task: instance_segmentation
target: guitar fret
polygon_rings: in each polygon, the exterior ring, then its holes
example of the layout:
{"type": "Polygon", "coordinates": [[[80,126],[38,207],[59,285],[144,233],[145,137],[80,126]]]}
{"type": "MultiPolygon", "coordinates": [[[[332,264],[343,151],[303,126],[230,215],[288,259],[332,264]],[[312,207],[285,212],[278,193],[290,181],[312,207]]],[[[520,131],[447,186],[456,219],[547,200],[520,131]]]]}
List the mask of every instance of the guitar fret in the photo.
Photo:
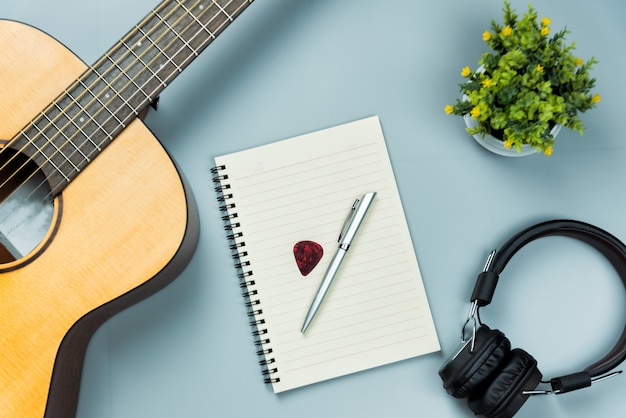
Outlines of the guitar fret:
{"type": "MultiPolygon", "coordinates": [[[[84,120],[81,121],[84,122],[84,129],[88,127],[91,122],[96,125],[97,129],[90,131],[92,132],[87,132],[87,135],[91,135],[97,130],[102,131],[112,142],[113,138],[113,135],[105,130],[103,126],[94,118],[80,102],[73,98],[69,92],[66,92],[67,95],[74,100],[76,105],[80,110],[79,115],[85,115],[80,117],[84,120]]],[[[103,142],[99,142],[99,146],[102,147],[103,142]]]]}
{"type": "MultiPolygon", "coordinates": [[[[100,92],[93,97],[110,116],[106,120],[102,121],[103,124],[109,122],[113,118],[118,127],[115,126],[109,131],[112,132],[118,129],[122,129],[126,127],[131,115],[137,115],[137,110],[122,93],[122,91],[128,84],[126,81],[126,76],[117,69],[117,67],[112,65],[111,67],[100,69],[93,67],[92,72],[95,80],[92,84],[98,83],[103,86],[100,92]],[[106,99],[106,102],[101,99],[106,99]]],[[[112,63],[111,58],[108,54],[106,63],[112,63]]]]}
{"type": "MultiPolygon", "coordinates": [[[[206,26],[203,22],[200,21],[196,15],[183,4],[180,0],[176,0],[176,1],[186,12],[189,16],[191,16],[194,21],[198,23],[207,34],[213,39],[217,38],[216,37],[206,26]]],[[[204,10],[201,4],[200,6],[200,10],[204,10]]]]}
{"type": "Polygon", "coordinates": [[[124,43],[122,43],[136,59],[146,70],[150,72],[151,76],[157,80],[164,87],[168,86],[167,85],[158,75],[157,73],[152,70],[152,68],[150,68],[149,64],[144,61],[141,56],[136,53],[133,49],[129,47],[124,43]]]}
{"type": "MultiPolygon", "coordinates": [[[[48,121],[49,125],[53,127],[53,128],[62,135],[65,141],[61,148],[65,145],[71,146],[74,150],[69,155],[70,159],[77,151],[81,155],[83,160],[90,162],[89,158],[72,140],[73,135],[69,135],[62,129],[57,126],[57,125],[46,113],[42,112],[41,116],[48,121]]],[[[76,168],[80,173],[80,169],[81,162],[78,162],[76,168]]],[[[57,149],[62,153],[61,149],[57,149]]]]}
{"type": "Polygon", "coordinates": [[[159,91],[167,86],[167,82],[160,77],[157,72],[149,66],[159,64],[159,71],[162,67],[159,61],[159,57],[150,44],[145,48],[140,40],[137,44],[138,53],[125,43],[120,44],[129,52],[130,56],[134,57],[136,62],[141,64],[141,70],[135,76],[135,80],[130,80],[136,88],[129,97],[131,100],[139,91],[144,97],[138,98],[140,104],[134,107],[138,109],[152,102],[156,97],[155,91],[159,91]],[[148,61],[148,63],[144,59],[145,57],[148,61]]]}
{"type": "MultiPolygon", "coordinates": [[[[70,158],[76,160],[76,165],[81,169],[91,161],[93,154],[100,151],[100,147],[94,143],[90,136],[86,135],[82,127],[75,122],[74,118],[69,115],[70,109],[61,107],[56,101],[53,106],[42,115],[48,120],[55,120],[54,125],[58,127],[58,132],[64,141],[60,148],[70,147],[70,158]]],[[[64,167],[61,164],[60,168],[64,167]]]]}
{"type": "Polygon", "coordinates": [[[190,10],[183,2],[176,0],[176,4],[172,3],[175,8],[177,3],[178,10],[172,14],[172,23],[171,23],[159,16],[166,27],[176,35],[174,40],[179,42],[170,42],[166,49],[168,51],[175,51],[168,56],[172,59],[180,57],[182,52],[187,50],[191,53],[182,55],[183,60],[179,62],[179,66],[184,65],[191,59],[199,55],[201,48],[202,42],[198,45],[193,44],[196,39],[195,35],[201,30],[208,34],[211,39],[215,39],[216,35],[194,14],[190,10]],[[190,32],[193,36],[189,36],[190,32]],[[200,30],[195,29],[200,27],[200,30]]]}
{"type": "MultiPolygon", "coordinates": [[[[231,0],[224,6],[220,5],[217,1],[211,0],[211,6],[215,5],[219,10],[219,12],[210,17],[202,26],[205,32],[206,32],[210,35],[211,39],[200,39],[200,44],[198,49],[202,49],[207,46],[210,41],[216,37],[234,18],[234,14],[240,13],[243,9],[247,2],[243,2],[237,7],[232,0],[231,0]],[[232,6],[235,6],[232,12],[228,13],[226,9],[232,6]],[[223,14],[227,19],[219,21],[219,19],[223,14]],[[213,26],[213,29],[208,28],[213,26]]],[[[199,31],[193,34],[192,39],[194,39],[200,35],[199,31]]]]}
{"type": "MultiPolygon", "coordinates": [[[[93,150],[84,152],[87,156],[91,157],[93,153],[101,151],[102,149],[92,138],[93,133],[86,132],[85,127],[85,122],[86,120],[84,116],[79,116],[82,114],[82,110],[78,104],[72,103],[71,105],[63,106],[59,103],[55,102],[54,108],[60,113],[54,118],[61,119],[65,119],[66,121],[63,129],[72,137],[80,136],[86,138],[81,145],[82,149],[88,147],[93,150]]],[[[67,96],[68,100],[71,96],[67,96]]]]}
{"type": "MultiPolygon", "coordinates": [[[[188,11],[189,15],[191,15],[193,19],[197,22],[205,33],[209,35],[210,39],[200,39],[200,43],[199,48],[208,41],[211,41],[215,39],[217,35],[214,31],[210,30],[208,26],[218,15],[215,15],[205,23],[203,22],[197,17],[192,12],[188,11]]],[[[195,33],[190,39],[194,39],[200,35],[202,31],[196,31],[188,30],[195,33]]],[[[200,17],[201,17],[205,14],[201,12],[200,17]]],[[[216,4],[214,1],[212,4],[216,4]]],[[[221,8],[220,6],[220,10],[224,10],[221,8]]],[[[229,14],[223,12],[227,15],[229,14]]]]}
{"type": "MultiPolygon", "coordinates": [[[[184,45],[179,47],[172,42],[168,49],[172,49],[177,48],[171,56],[175,58],[180,56],[183,58],[179,65],[186,66],[208,43],[208,42],[216,38],[216,31],[211,31],[208,27],[218,16],[221,12],[222,8],[220,8],[220,12],[211,17],[206,24],[201,21],[185,7],[186,16],[192,17],[188,23],[186,23],[182,33],[176,32],[168,22],[163,22],[169,28],[175,32],[177,38],[183,41],[184,45]],[[191,51],[194,56],[187,54],[183,54],[185,47],[191,51]],[[203,32],[209,35],[210,39],[203,38],[199,36],[203,32]]],[[[216,30],[221,30],[226,22],[219,22],[216,30]]],[[[211,2],[212,5],[217,3],[211,2]]],[[[180,1],[176,0],[180,5],[180,1]]]]}
{"type": "Polygon", "coordinates": [[[167,54],[159,45],[158,43],[153,41],[141,28],[137,27],[137,28],[144,37],[144,38],[149,40],[161,57],[165,58],[168,64],[162,64],[164,63],[159,64],[159,71],[163,70],[166,65],[170,64],[176,67],[177,72],[182,72],[182,68],[178,67],[178,66],[167,54]]]}
{"type": "MultiPolygon", "coordinates": [[[[233,17],[227,13],[225,9],[216,1],[212,0],[212,3],[216,5],[221,11],[221,12],[225,14],[231,22],[233,21],[233,17]]],[[[229,3],[230,5],[230,2],[229,3]]]]}
{"type": "MultiPolygon", "coordinates": [[[[37,136],[44,139],[45,141],[42,146],[48,145],[52,145],[54,149],[52,154],[47,157],[50,162],[56,156],[60,157],[60,161],[55,166],[56,169],[62,172],[62,168],[65,163],[68,162],[73,166],[69,170],[79,172],[80,170],[69,158],[53,140],[34,122],[31,122],[31,126],[34,127],[38,134],[37,136]]],[[[37,148],[40,153],[42,152],[41,148],[36,145],[35,141],[32,141],[32,144],[37,148]]],[[[69,174],[63,173],[66,178],[72,174],[69,174]]]]}
{"type": "MultiPolygon", "coordinates": [[[[77,124],[75,118],[71,117],[67,113],[67,111],[60,107],[58,103],[54,101],[54,108],[59,112],[57,116],[52,119],[64,118],[67,122],[64,128],[66,130],[73,129],[76,134],[81,134],[87,139],[85,140],[98,151],[101,151],[101,148],[92,140],[90,136],[86,135],[83,131],[81,126],[77,124]]],[[[90,151],[87,155],[91,155],[90,151]]]]}
{"type": "MultiPolygon", "coordinates": [[[[164,19],[157,13],[156,15],[169,30],[175,35],[176,39],[180,40],[186,46],[190,49],[195,56],[198,56],[198,54],[178,32],[164,19]]],[[[182,67],[181,69],[178,65],[178,72],[182,72],[182,67]]],[[[175,55],[174,56],[181,50],[179,49],[175,55]]]]}
{"type": "Polygon", "coordinates": [[[35,136],[34,135],[32,139],[26,132],[26,130],[22,130],[21,135],[27,140],[27,144],[33,147],[36,151],[34,159],[35,158],[36,160],[40,159],[36,157],[43,157],[43,163],[46,163],[52,167],[56,173],[61,175],[65,181],[69,183],[70,179],[54,162],[51,157],[46,154],[41,147],[37,146],[34,140],[35,136]]]}
{"type": "MultiPolygon", "coordinates": [[[[107,57],[112,64],[118,69],[123,76],[127,78],[130,83],[133,84],[137,91],[143,93],[146,98],[150,100],[150,96],[144,92],[141,88],[132,77],[130,77],[120,65],[110,57],[107,57]]],[[[130,105],[128,101],[124,99],[122,95],[118,95],[128,104],[132,111],[135,115],[139,115],[139,109],[130,105]]]]}
{"type": "MultiPolygon", "coordinates": [[[[68,177],[74,177],[85,166],[90,162],[93,154],[99,152],[102,148],[92,138],[96,132],[88,132],[89,124],[79,125],[76,120],[82,124],[85,120],[85,114],[88,120],[94,120],[105,133],[107,131],[86,109],[80,101],[86,99],[89,103],[94,95],[80,79],[75,85],[72,92],[67,92],[66,99],[61,102],[57,101],[42,115],[48,122],[48,127],[55,128],[55,135],[49,136],[42,132],[42,136],[48,139],[49,144],[56,150],[52,155],[59,154],[66,158],[56,166],[62,171],[67,162],[75,169],[75,173],[71,170],[64,174],[68,177]],[[72,117],[72,109],[77,109],[72,117]],[[80,139],[80,145],[76,145],[80,139]],[[68,101],[69,98],[69,103],[61,103],[68,101]],[[80,91],[81,86],[84,90],[80,91]]],[[[101,107],[98,112],[102,111],[101,107]]]]}
{"type": "MultiPolygon", "coordinates": [[[[110,94],[105,92],[102,96],[108,101],[105,104],[100,97],[104,89],[98,94],[93,94],[93,99],[101,106],[97,113],[99,113],[104,110],[111,116],[102,122],[103,125],[110,121],[112,117],[122,129],[126,127],[126,124],[117,116],[115,112],[111,111],[111,107],[108,106],[117,99],[121,99],[128,108],[132,108],[130,105],[104,77],[103,78],[95,68],[93,72],[99,77],[100,81],[108,87],[113,92],[113,96],[110,94]]],[[[89,90],[87,86],[81,81],[81,85],[87,90],[89,90]]],[[[110,133],[107,135],[112,139],[113,139],[110,133]]],[[[103,127],[102,128],[103,131],[108,133],[103,127]]]]}
{"type": "MultiPolygon", "coordinates": [[[[104,104],[97,94],[93,94],[94,99],[99,103],[102,109],[106,109],[111,115],[119,124],[123,128],[127,127],[116,115],[115,113],[109,111],[109,109],[105,103],[104,104]]],[[[114,92],[116,96],[120,96],[105,79],[101,77],[105,84],[114,92]]],[[[85,91],[89,91],[89,89],[82,80],[78,81],[85,90],[85,91]]],[[[95,74],[99,75],[95,69],[94,71],[95,74]]],[[[106,93],[105,96],[106,98],[106,93]]]]}
{"type": "Polygon", "coordinates": [[[89,161],[85,161],[85,156],[83,152],[72,140],[71,135],[59,128],[57,124],[53,122],[54,117],[45,113],[45,111],[40,113],[39,118],[29,123],[37,135],[29,136],[27,131],[24,132],[25,136],[31,139],[32,144],[36,149],[38,154],[43,155],[46,161],[50,163],[56,171],[60,172],[63,176],[66,179],[75,177],[89,161]],[[50,152],[44,153],[44,148],[49,148],[50,152]]]}
{"type": "MultiPolygon", "coordinates": [[[[95,130],[89,131],[88,128],[90,123],[97,125],[97,130],[101,130],[108,137],[112,140],[113,138],[112,134],[108,132],[90,112],[87,108],[92,101],[84,94],[86,92],[93,97],[94,97],[89,90],[84,90],[81,94],[74,96],[68,90],[66,94],[72,101],[73,99],[74,104],[79,111],[77,113],[78,119],[83,125],[83,131],[89,136],[93,135],[95,130]],[[78,98],[87,99],[85,104],[82,104],[78,98]]],[[[82,83],[79,84],[82,86],[82,83]]]]}

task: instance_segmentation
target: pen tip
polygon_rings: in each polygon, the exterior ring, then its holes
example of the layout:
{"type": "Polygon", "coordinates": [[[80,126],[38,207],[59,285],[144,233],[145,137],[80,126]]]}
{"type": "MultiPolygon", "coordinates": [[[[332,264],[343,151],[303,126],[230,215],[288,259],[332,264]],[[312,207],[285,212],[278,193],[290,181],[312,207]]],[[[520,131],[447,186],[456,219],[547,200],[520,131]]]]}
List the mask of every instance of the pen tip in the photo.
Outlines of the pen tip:
{"type": "Polygon", "coordinates": [[[310,323],[310,321],[305,321],[305,322],[302,327],[301,332],[303,334],[305,333],[310,323]]]}

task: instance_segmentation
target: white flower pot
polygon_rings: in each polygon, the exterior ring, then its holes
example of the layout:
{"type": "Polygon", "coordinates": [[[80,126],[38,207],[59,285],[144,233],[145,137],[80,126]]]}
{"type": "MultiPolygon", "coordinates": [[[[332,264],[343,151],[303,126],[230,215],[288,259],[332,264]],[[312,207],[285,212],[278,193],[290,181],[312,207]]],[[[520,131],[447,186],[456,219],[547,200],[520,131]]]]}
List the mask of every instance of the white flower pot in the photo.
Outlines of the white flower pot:
{"type": "MultiPolygon", "coordinates": [[[[472,136],[481,146],[494,153],[502,156],[513,157],[518,157],[531,155],[537,153],[537,150],[531,146],[526,144],[522,145],[521,151],[518,151],[515,147],[508,149],[504,147],[504,141],[487,134],[483,136],[476,134],[472,136]]],[[[469,115],[464,115],[464,119],[465,123],[468,128],[476,128],[480,123],[469,115]]],[[[554,138],[560,131],[563,125],[556,124],[551,131],[554,138]]]]}

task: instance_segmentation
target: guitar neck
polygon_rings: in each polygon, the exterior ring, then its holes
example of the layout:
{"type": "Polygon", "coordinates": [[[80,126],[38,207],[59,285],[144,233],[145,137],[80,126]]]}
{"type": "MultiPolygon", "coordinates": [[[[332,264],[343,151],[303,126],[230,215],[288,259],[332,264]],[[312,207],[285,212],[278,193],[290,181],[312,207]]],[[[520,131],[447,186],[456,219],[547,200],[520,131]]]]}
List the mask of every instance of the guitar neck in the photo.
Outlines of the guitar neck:
{"type": "Polygon", "coordinates": [[[161,91],[199,55],[253,0],[166,0],[161,3],[47,108],[12,140],[11,147],[23,151],[37,162],[48,178],[53,194],[58,194],[144,109],[157,98],[161,91]]]}

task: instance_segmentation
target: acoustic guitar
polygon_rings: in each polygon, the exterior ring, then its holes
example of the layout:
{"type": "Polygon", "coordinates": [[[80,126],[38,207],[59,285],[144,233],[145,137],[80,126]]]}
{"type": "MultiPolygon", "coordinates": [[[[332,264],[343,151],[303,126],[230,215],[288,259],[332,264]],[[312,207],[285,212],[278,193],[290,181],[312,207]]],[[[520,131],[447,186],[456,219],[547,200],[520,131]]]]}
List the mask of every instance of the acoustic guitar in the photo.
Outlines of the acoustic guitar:
{"type": "Polygon", "coordinates": [[[57,41],[30,26],[0,19],[0,220],[0,417],[73,417],[76,413],[80,377],[86,347],[95,330],[112,315],[161,289],[180,273],[195,251],[199,226],[195,203],[179,169],[138,117],[168,84],[248,6],[253,0],[164,0],[90,68],[57,41]]]}

